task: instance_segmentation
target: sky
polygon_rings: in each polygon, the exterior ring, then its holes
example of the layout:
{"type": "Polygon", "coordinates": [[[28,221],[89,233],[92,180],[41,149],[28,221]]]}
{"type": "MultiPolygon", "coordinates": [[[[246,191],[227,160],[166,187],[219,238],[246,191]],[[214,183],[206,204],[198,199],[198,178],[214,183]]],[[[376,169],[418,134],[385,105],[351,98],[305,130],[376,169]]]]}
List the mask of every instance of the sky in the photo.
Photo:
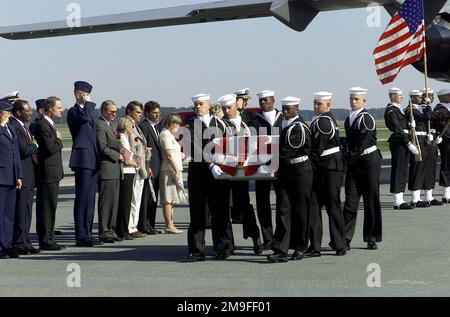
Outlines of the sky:
{"type": "MultiPolygon", "coordinates": [[[[19,89],[23,98],[32,102],[37,99],[55,95],[61,98],[66,108],[73,105],[73,81],[86,80],[94,86],[92,97],[98,104],[110,98],[119,106],[125,106],[131,100],[147,101],[156,99],[162,106],[181,107],[191,106],[190,97],[198,93],[210,93],[214,102],[223,95],[242,88],[250,88],[254,98],[249,106],[257,106],[256,93],[266,89],[274,90],[277,101],[289,95],[301,97],[301,109],[312,110],[312,92],[324,90],[334,92],[333,105],[338,108],[348,108],[348,87],[361,86],[368,89],[367,108],[385,107],[387,100],[387,89],[394,86],[401,88],[405,91],[424,88],[424,76],[411,66],[403,69],[392,85],[382,86],[376,75],[372,52],[390,17],[382,8],[380,26],[371,28],[366,25],[369,14],[366,9],[349,10],[320,13],[304,32],[293,31],[274,18],[266,18],[177,26],[55,38],[13,41],[0,38],[0,55],[2,74],[0,81],[0,96],[19,89]]],[[[208,2],[213,0],[89,0],[42,0],[38,1],[22,0],[1,0],[0,5],[0,25],[15,25],[66,19],[68,4],[75,2],[81,6],[83,17],[208,2]]],[[[448,88],[448,84],[430,80],[429,85],[434,89],[448,88]]]]}

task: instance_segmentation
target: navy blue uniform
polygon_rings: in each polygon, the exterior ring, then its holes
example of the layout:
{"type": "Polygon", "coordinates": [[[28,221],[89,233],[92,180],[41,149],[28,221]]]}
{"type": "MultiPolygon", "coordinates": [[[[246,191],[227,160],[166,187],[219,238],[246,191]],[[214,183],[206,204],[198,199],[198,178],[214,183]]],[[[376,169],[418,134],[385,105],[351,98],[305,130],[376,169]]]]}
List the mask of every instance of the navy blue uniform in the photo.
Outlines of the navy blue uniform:
{"type": "Polygon", "coordinates": [[[8,124],[5,126],[0,126],[0,211],[0,255],[3,255],[7,253],[11,247],[13,236],[14,212],[15,214],[16,194],[17,190],[16,187],[18,179],[22,179],[23,177],[17,138],[15,129],[12,125],[8,124]]]}
{"type": "Polygon", "coordinates": [[[359,202],[362,195],[364,202],[364,211],[363,240],[366,242],[373,241],[380,242],[382,238],[382,222],[380,196],[379,190],[381,166],[381,154],[377,147],[377,133],[375,120],[364,108],[356,117],[350,126],[349,117],[345,122],[347,153],[346,151],[345,155],[347,162],[347,171],[345,183],[345,204],[343,209],[345,225],[344,231],[345,237],[348,243],[353,239],[357,218],[359,202]]]}
{"type": "Polygon", "coordinates": [[[93,240],[92,231],[95,203],[95,197],[97,186],[98,171],[96,135],[96,129],[93,114],[96,104],[91,102],[86,102],[83,109],[80,105],[76,104],[68,111],[67,122],[72,136],[73,142],[72,151],[69,166],[75,173],[75,192],[76,192],[74,209],[75,231],[76,240],[84,242],[93,240]]]}

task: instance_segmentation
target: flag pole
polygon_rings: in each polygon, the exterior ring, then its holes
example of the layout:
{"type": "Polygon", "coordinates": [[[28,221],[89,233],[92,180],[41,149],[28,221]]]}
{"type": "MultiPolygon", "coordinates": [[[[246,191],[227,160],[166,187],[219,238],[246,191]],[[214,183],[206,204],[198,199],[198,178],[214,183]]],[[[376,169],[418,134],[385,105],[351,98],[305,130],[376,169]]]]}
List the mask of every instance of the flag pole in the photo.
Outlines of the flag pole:
{"type": "MultiPolygon", "coordinates": [[[[423,55],[424,61],[424,72],[425,88],[425,92],[426,98],[429,98],[428,89],[428,65],[427,51],[426,34],[425,15],[425,9],[423,1],[422,2],[423,17],[424,25],[423,35],[424,37],[424,57],[423,55]]],[[[427,122],[427,134],[430,134],[431,128],[431,122],[430,118],[427,122]]]]}

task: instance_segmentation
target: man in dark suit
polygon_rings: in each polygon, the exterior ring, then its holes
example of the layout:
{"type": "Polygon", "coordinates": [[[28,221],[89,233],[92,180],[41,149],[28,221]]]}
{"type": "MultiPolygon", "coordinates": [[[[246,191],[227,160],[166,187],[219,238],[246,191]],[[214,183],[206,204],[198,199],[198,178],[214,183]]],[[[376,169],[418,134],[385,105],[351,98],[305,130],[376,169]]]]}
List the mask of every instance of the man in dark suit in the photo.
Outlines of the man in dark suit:
{"type": "Polygon", "coordinates": [[[0,259],[4,259],[8,257],[12,257],[16,258],[20,255],[11,246],[13,238],[13,228],[17,189],[21,189],[23,176],[16,132],[14,127],[8,123],[11,115],[12,105],[6,101],[0,101],[0,191],[0,259]]]}
{"type": "MultiPolygon", "coordinates": [[[[272,213],[270,201],[270,195],[272,184],[278,198],[279,184],[277,180],[255,180],[256,199],[256,203],[258,218],[261,228],[263,240],[263,250],[270,250],[272,245],[273,232],[272,217],[272,213]]],[[[273,91],[266,90],[257,94],[259,101],[261,111],[256,114],[251,123],[259,135],[279,135],[283,118],[282,113],[274,107],[275,100],[273,91]]]]}
{"type": "Polygon", "coordinates": [[[44,112],[44,107],[45,99],[39,99],[35,101],[36,109],[36,116],[34,120],[30,122],[29,129],[29,130],[33,136],[34,134],[34,129],[38,122],[42,119],[44,112]]]}
{"type": "Polygon", "coordinates": [[[59,183],[64,177],[61,151],[63,147],[61,138],[61,134],[57,129],[54,120],[61,118],[63,104],[60,99],[56,97],[50,97],[46,99],[44,106],[44,116],[35,127],[35,135],[38,145],[38,170],[39,178],[37,183],[36,206],[36,217],[40,248],[41,250],[58,251],[64,249],[65,247],[56,243],[54,239],[54,233],[55,217],[58,200],[59,183]]]}
{"type": "Polygon", "coordinates": [[[108,100],[102,103],[101,108],[101,115],[96,124],[96,132],[97,146],[99,150],[100,170],[99,196],[98,203],[99,231],[100,241],[107,243],[113,243],[117,238],[115,231],[119,200],[120,179],[122,175],[121,170],[121,162],[124,158],[120,153],[121,149],[120,138],[112,124],[117,113],[117,107],[113,102],[108,100]]]}
{"type": "Polygon", "coordinates": [[[94,245],[92,233],[92,229],[95,205],[95,199],[98,175],[97,149],[96,130],[93,115],[96,104],[90,102],[92,87],[88,82],[78,81],[74,83],[74,93],[76,101],[75,105],[69,109],[67,121],[73,140],[73,144],[69,166],[75,173],[75,194],[74,215],[76,246],[85,247],[91,247],[94,245]]]}
{"type": "Polygon", "coordinates": [[[157,206],[157,200],[159,188],[159,174],[161,163],[161,152],[159,142],[159,130],[157,126],[160,118],[160,105],[155,101],[150,101],[145,104],[144,109],[145,118],[139,125],[147,141],[147,145],[152,149],[152,154],[150,164],[151,173],[149,174],[149,178],[145,179],[142,197],[139,217],[138,230],[145,233],[152,235],[160,233],[161,232],[155,229],[155,222],[157,206]],[[150,181],[153,187],[155,195],[155,201],[152,197],[150,186],[150,181]]]}
{"type": "Polygon", "coordinates": [[[23,172],[22,187],[17,193],[14,226],[14,234],[12,246],[21,255],[40,253],[40,250],[33,247],[30,240],[30,231],[32,216],[32,208],[35,184],[35,169],[37,166],[37,155],[38,147],[37,142],[32,136],[26,125],[32,119],[32,111],[27,101],[23,100],[17,100],[14,104],[12,112],[13,114],[9,123],[16,128],[19,150],[23,172]]]}

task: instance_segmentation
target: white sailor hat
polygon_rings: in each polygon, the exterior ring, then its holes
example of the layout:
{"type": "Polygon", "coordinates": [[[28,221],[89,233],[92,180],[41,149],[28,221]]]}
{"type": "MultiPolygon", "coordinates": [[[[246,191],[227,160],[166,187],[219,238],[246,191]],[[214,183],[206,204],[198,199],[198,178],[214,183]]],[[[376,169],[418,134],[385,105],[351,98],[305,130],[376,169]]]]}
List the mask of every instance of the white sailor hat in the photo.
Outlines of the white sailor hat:
{"type": "Polygon", "coordinates": [[[274,97],[275,94],[274,91],[270,90],[265,90],[261,91],[261,92],[257,94],[258,98],[260,99],[268,97],[274,97]]]}
{"type": "Polygon", "coordinates": [[[20,91],[16,91],[12,92],[0,98],[0,100],[3,100],[16,99],[20,98],[20,91]]]}
{"type": "Polygon", "coordinates": [[[426,90],[425,88],[421,90],[422,94],[424,94],[428,92],[428,94],[433,94],[434,92],[431,88],[427,88],[426,90]]]}
{"type": "Polygon", "coordinates": [[[299,104],[301,99],[296,97],[290,96],[287,97],[281,100],[282,106],[290,106],[297,105],[299,104]]]}
{"type": "Polygon", "coordinates": [[[366,95],[366,94],[368,90],[361,87],[353,87],[349,89],[350,96],[351,95],[366,95]]]}
{"type": "Polygon", "coordinates": [[[450,94],[450,89],[442,89],[438,91],[437,94],[439,96],[450,94]]]}
{"type": "Polygon", "coordinates": [[[331,98],[333,94],[329,92],[324,91],[320,91],[320,92],[313,93],[314,100],[331,100],[331,98]]]}
{"type": "Polygon", "coordinates": [[[409,93],[410,96],[422,96],[422,92],[419,90],[411,90],[409,93]]]}
{"type": "Polygon", "coordinates": [[[401,94],[403,93],[401,89],[399,88],[394,87],[390,89],[389,88],[389,93],[392,94],[401,94]]]}
{"type": "Polygon", "coordinates": [[[191,98],[194,103],[200,101],[209,101],[211,97],[210,96],[209,94],[205,94],[201,93],[203,94],[198,94],[192,97],[191,98]]]}
{"type": "Polygon", "coordinates": [[[224,106],[230,105],[236,103],[237,94],[228,94],[223,96],[218,99],[218,103],[223,107],[224,106]]]}

